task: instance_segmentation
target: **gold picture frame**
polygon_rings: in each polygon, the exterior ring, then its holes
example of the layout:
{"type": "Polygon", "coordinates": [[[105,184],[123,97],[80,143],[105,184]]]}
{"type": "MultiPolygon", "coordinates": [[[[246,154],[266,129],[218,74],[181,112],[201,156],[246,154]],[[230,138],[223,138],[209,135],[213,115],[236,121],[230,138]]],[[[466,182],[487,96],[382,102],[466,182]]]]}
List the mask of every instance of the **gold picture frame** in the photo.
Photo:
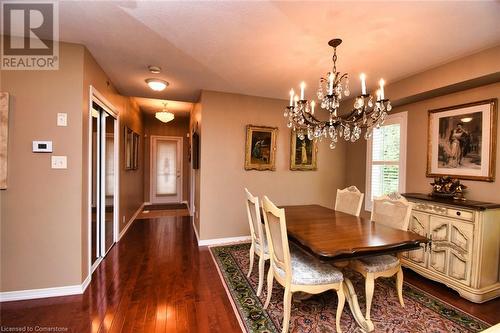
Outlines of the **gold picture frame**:
{"type": "Polygon", "coordinates": [[[472,180],[493,182],[495,178],[497,133],[497,108],[498,100],[494,98],[470,103],[452,106],[428,111],[428,135],[427,168],[426,173],[427,177],[450,176],[454,178],[472,180]]]}
{"type": "Polygon", "coordinates": [[[138,170],[138,165],[139,145],[140,135],[136,133],[128,127],[125,127],[124,136],[124,140],[125,144],[124,146],[125,150],[124,152],[125,170],[129,171],[130,170],[138,170]]]}
{"type": "Polygon", "coordinates": [[[318,147],[317,140],[309,140],[306,135],[302,141],[298,136],[296,132],[292,130],[291,132],[290,155],[290,170],[295,171],[313,171],[317,170],[317,159],[318,147]]]}
{"type": "Polygon", "coordinates": [[[258,171],[268,170],[275,171],[276,147],[278,127],[272,127],[262,126],[246,125],[246,132],[245,161],[244,166],[245,170],[260,170],[258,171]]]}

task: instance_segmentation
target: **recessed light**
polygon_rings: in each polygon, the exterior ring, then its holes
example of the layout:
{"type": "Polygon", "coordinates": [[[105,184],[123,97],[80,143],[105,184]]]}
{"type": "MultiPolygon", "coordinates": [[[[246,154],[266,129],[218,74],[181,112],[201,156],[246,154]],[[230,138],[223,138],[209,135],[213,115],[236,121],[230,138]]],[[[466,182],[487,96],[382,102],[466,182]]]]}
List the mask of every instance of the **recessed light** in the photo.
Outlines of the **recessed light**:
{"type": "Polygon", "coordinates": [[[157,91],[161,91],[165,89],[169,84],[168,82],[163,80],[150,78],[151,79],[146,79],[145,81],[152,90],[157,91]]]}
{"type": "Polygon", "coordinates": [[[159,74],[161,71],[161,67],[157,66],[149,65],[148,68],[149,72],[155,74],[159,74]]]}

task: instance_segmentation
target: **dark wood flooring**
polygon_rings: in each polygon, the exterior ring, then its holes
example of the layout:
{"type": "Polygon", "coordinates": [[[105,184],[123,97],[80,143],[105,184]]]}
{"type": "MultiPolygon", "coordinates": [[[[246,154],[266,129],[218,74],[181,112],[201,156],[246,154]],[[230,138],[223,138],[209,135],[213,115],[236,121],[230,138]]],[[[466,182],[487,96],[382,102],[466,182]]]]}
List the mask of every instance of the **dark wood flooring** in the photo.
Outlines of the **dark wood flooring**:
{"type": "Polygon", "coordinates": [[[85,333],[92,332],[241,332],[239,325],[220,279],[215,265],[207,248],[198,248],[189,217],[167,217],[169,218],[142,220],[136,221],[119,243],[115,245],[94,273],[91,284],[83,295],[1,303],[1,317],[0,322],[2,327],[55,327],[68,328],[67,332],[85,333]]]}
{"type": "MultiPolygon", "coordinates": [[[[120,243],[116,244],[94,273],[91,284],[83,295],[0,303],[0,322],[2,327],[54,327],[67,328],[66,332],[148,332],[240,332],[240,328],[207,247],[198,248],[189,217],[167,217],[159,219],[137,220],[120,243]]],[[[466,301],[445,286],[425,279],[410,271],[405,270],[405,280],[438,297],[492,324],[500,321],[500,299],[495,300],[479,305],[466,301]]]]}

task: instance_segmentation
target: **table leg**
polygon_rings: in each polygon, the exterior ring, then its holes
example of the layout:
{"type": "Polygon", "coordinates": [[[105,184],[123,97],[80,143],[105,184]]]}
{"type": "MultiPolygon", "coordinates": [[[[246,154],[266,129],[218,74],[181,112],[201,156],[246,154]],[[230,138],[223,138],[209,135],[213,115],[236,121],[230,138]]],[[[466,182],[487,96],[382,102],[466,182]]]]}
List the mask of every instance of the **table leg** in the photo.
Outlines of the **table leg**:
{"type": "Polygon", "coordinates": [[[351,311],[357,323],[360,327],[363,332],[371,332],[374,330],[374,326],[371,320],[367,320],[363,314],[360,308],[356,294],[352,283],[349,279],[344,277],[344,282],[343,284],[344,288],[344,292],[351,311]]]}

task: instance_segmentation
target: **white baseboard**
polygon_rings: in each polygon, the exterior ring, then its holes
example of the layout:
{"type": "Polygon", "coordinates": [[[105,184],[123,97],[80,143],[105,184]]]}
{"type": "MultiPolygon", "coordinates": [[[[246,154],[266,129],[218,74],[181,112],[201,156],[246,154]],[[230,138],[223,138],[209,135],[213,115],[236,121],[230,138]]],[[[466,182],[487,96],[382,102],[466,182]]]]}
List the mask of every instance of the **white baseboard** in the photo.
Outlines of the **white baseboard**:
{"type": "Polygon", "coordinates": [[[214,239],[200,240],[198,242],[198,246],[204,246],[217,245],[230,243],[234,243],[247,242],[251,240],[251,236],[241,236],[239,237],[231,237],[214,239]]]}
{"type": "Polygon", "coordinates": [[[122,237],[123,237],[137,217],[142,211],[144,207],[147,203],[142,203],[141,205],[136,211],[127,223],[125,227],[126,228],[123,228],[119,235],[118,241],[120,241],[122,237]]]}
{"type": "Polygon", "coordinates": [[[89,274],[86,278],[82,283],[81,288],[82,292],[80,293],[84,293],[85,291],[89,285],[91,281],[91,278],[92,274],[89,274]]]}
{"type": "Polygon", "coordinates": [[[91,281],[90,275],[79,285],[74,285],[59,287],[37,289],[14,291],[4,292],[0,292],[0,302],[4,302],[34,299],[65,296],[83,294],[86,289],[91,281]]]}
{"type": "Polygon", "coordinates": [[[200,242],[198,232],[196,228],[195,223],[194,216],[192,219],[192,225],[196,238],[198,246],[200,246],[199,244],[200,242]]]}

